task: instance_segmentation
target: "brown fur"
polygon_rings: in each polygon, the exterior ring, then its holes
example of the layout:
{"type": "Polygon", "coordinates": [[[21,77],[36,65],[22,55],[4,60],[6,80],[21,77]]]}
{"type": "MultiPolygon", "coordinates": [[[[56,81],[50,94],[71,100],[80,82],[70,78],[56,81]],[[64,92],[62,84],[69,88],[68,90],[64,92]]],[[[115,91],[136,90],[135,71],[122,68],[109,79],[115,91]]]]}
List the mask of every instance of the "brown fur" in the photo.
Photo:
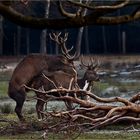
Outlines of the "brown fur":
{"type": "Polygon", "coordinates": [[[27,92],[23,86],[24,84],[28,86],[29,86],[32,84],[32,80],[40,73],[44,70],[52,72],[53,71],[61,70],[65,72],[70,73],[75,76],[75,72],[73,70],[73,62],[68,61],[65,57],[61,56],[54,56],[35,54],[31,54],[33,55],[29,55],[22,60],[17,66],[14,71],[13,74],[9,83],[8,91],[8,95],[17,102],[16,103],[15,111],[21,121],[25,119],[23,118],[22,113],[22,109],[26,96],[26,92],[27,92]]]}

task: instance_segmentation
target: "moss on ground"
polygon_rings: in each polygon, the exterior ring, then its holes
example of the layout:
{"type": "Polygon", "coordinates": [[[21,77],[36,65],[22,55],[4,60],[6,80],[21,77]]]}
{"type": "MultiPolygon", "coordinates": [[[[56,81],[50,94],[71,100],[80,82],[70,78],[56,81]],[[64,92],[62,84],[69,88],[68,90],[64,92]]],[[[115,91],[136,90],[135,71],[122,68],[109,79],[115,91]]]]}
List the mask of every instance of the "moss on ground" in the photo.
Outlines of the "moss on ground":
{"type": "Polygon", "coordinates": [[[7,92],[8,86],[8,82],[6,81],[0,81],[0,99],[7,98],[8,97],[7,92]]]}

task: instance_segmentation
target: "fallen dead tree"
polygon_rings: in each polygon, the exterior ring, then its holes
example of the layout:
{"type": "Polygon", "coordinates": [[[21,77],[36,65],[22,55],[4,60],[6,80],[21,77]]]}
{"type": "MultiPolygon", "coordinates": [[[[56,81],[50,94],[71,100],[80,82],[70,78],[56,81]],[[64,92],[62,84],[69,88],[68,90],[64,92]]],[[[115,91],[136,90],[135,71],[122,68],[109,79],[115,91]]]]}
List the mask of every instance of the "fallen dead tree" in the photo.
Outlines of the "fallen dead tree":
{"type": "Polygon", "coordinates": [[[102,98],[97,96],[90,91],[88,91],[81,89],[76,89],[70,90],[63,88],[53,89],[48,91],[44,91],[38,90],[25,86],[28,89],[43,94],[45,94],[49,100],[70,101],[78,105],[74,109],[67,111],[68,110],[55,111],[55,110],[43,112],[46,117],[46,120],[48,120],[48,118],[55,118],[59,119],[59,123],[55,124],[51,123],[47,121],[46,122],[49,130],[55,129],[56,130],[65,130],[71,127],[76,127],[84,129],[90,130],[108,125],[118,122],[123,121],[136,122],[140,122],[140,118],[139,116],[140,110],[140,106],[138,102],[137,102],[140,98],[140,93],[138,93],[129,99],[130,100],[123,98],[119,97],[107,98],[102,98]],[[78,98],[79,93],[80,94],[86,95],[90,97],[90,100],[85,100],[78,98]],[[60,96],[58,97],[54,96],[55,94],[59,94],[60,96]],[[120,103],[117,105],[113,105],[113,103],[120,103]],[[69,93],[69,96],[66,94],[69,93]],[[52,95],[53,92],[53,96],[52,95]]]}

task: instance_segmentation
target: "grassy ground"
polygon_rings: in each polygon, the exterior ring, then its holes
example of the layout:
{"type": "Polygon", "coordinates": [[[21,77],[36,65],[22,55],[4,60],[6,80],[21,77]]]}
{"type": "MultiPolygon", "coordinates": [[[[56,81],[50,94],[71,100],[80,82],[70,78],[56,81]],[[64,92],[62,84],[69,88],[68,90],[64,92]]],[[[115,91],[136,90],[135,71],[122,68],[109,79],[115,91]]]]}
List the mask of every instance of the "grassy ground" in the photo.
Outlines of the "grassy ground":
{"type": "MultiPolygon", "coordinates": [[[[114,132],[109,132],[109,131],[107,132],[102,131],[98,132],[84,133],[80,135],[78,134],[72,134],[72,137],[65,134],[64,135],[62,134],[47,133],[49,134],[47,135],[46,139],[51,140],[74,140],[72,139],[79,140],[125,140],[123,139],[128,140],[139,140],[140,136],[139,132],[128,132],[130,133],[126,132],[122,132],[124,131],[118,133],[114,132]]],[[[9,135],[10,134],[0,136],[0,140],[9,140],[13,139],[16,140],[29,139],[33,139],[35,140],[40,139],[44,139],[42,138],[43,130],[42,132],[38,131],[33,132],[27,131],[29,132],[19,134],[15,134],[9,135]]]]}
{"type": "MultiPolygon", "coordinates": [[[[45,131],[44,127],[45,129],[46,124],[43,123],[45,122],[38,122],[37,118],[36,120],[36,115],[35,113],[31,114],[25,114],[26,118],[26,123],[20,123],[18,120],[16,115],[12,113],[9,114],[0,114],[0,120],[8,120],[9,122],[0,121],[0,140],[8,140],[15,139],[13,140],[32,139],[43,139],[41,136],[45,131]]],[[[77,139],[75,140],[125,140],[139,140],[140,136],[140,133],[135,131],[135,132],[130,131],[126,131],[127,127],[131,125],[125,124],[117,124],[119,125],[114,125],[105,127],[101,129],[92,131],[86,133],[82,132],[77,133],[77,131],[64,132],[59,133],[53,132],[55,133],[47,133],[48,140],[71,140],[75,138],[77,139]]],[[[139,128],[140,126],[138,125],[134,127],[137,128],[139,128]]],[[[131,129],[132,130],[132,128],[128,129],[130,130],[131,129]]]]}
{"type": "MultiPolygon", "coordinates": [[[[98,133],[92,132],[94,133],[87,134],[83,134],[81,135],[77,138],[74,140],[125,140],[123,139],[128,140],[139,140],[140,136],[140,134],[138,133],[126,133],[128,132],[122,133],[98,133]]],[[[29,133],[16,135],[8,136],[0,136],[0,139],[3,140],[12,140],[10,139],[19,140],[26,139],[26,140],[30,139],[28,140],[33,139],[35,140],[40,139],[44,139],[42,138],[41,138],[41,134],[38,132],[34,133],[30,132],[29,133]]],[[[58,136],[56,137],[55,135],[51,134],[48,136],[48,140],[73,140],[70,138],[66,137],[62,138],[62,136],[58,136]]]]}

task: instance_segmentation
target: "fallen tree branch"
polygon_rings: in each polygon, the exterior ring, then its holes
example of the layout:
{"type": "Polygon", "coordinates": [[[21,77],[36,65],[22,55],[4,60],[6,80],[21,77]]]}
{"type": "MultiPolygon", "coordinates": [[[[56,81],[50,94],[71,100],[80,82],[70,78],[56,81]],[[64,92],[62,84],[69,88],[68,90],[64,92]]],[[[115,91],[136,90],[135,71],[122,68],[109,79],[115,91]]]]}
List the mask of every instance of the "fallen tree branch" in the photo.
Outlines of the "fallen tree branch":
{"type": "MultiPolygon", "coordinates": [[[[129,99],[125,99],[120,97],[108,98],[103,98],[99,97],[91,92],[81,89],[70,89],[72,88],[67,89],[63,88],[63,87],[46,91],[37,90],[24,85],[24,87],[28,89],[39,93],[42,94],[47,97],[47,101],[40,99],[41,100],[45,102],[52,100],[65,101],[70,101],[79,105],[78,107],[71,110],[66,111],[64,110],[58,111],[40,112],[42,113],[46,116],[46,120],[52,118],[59,118],[62,120],[63,124],[59,123],[55,125],[49,127],[57,130],[60,126],[62,131],[66,128],[70,127],[66,124],[70,122],[70,121],[73,122],[77,123],[78,126],[83,127],[87,130],[89,130],[101,127],[125,120],[130,120],[134,122],[140,122],[140,119],[137,117],[140,112],[140,105],[136,103],[140,98],[140,93],[138,93],[129,99]],[[96,102],[92,101],[94,100],[89,101],[78,98],[81,94],[84,96],[90,96],[90,98],[95,100],[96,102]],[[115,106],[109,103],[116,103],[114,102],[123,103],[115,106]],[[109,104],[104,104],[102,105],[99,103],[107,103],[109,104]]],[[[35,98],[38,99],[40,98],[35,98]]]]}

